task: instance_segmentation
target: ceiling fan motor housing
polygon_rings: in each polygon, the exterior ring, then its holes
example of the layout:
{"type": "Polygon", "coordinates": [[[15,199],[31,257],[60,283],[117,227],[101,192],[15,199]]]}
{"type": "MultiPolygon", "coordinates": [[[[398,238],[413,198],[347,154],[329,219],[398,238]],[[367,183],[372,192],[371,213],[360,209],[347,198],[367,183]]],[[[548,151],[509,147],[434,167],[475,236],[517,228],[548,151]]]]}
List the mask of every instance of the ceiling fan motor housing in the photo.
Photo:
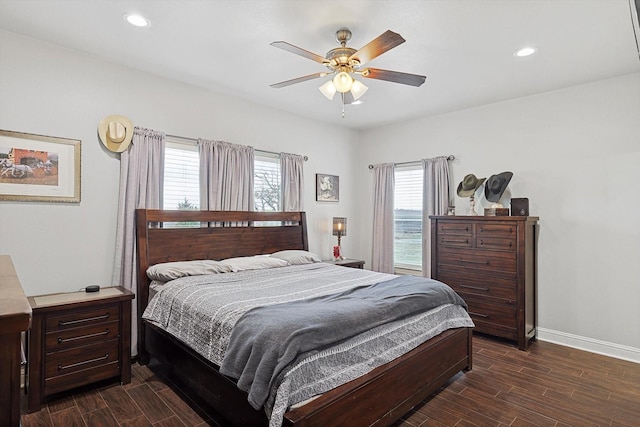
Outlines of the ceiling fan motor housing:
{"type": "MultiPolygon", "coordinates": [[[[341,46],[330,50],[326,55],[326,59],[329,60],[328,68],[333,71],[337,69],[344,71],[345,66],[355,70],[361,63],[356,59],[350,59],[351,56],[357,52],[357,50],[346,46],[346,43],[351,39],[352,33],[348,28],[343,28],[336,31],[336,38],[341,46]]],[[[353,72],[350,70],[346,72],[353,72]]]]}
{"type": "Polygon", "coordinates": [[[349,60],[352,55],[357,52],[357,50],[349,47],[340,47],[330,50],[326,55],[326,59],[330,60],[328,65],[330,69],[334,69],[341,66],[346,66],[355,67],[359,66],[359,61],[355,59],[349,60]]]}

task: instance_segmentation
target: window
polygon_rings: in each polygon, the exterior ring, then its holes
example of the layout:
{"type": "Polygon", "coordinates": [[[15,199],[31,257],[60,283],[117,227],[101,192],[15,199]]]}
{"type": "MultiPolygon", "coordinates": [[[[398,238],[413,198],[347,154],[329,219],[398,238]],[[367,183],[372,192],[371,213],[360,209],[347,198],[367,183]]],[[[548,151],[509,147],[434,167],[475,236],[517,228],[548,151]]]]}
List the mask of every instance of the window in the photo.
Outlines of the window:
{"type": "Polygon", "coordinates": [[[254,211],[281,211],[281,183],[280,160],[278,155],[265,153],[256,153],[254,163],[254,211]]]}
{"type": "MultiPolygon", "coordinates": [[[[165,148],[163,208],[167,210],[186,209],[198,210],[200,206],[199,173],[199,155],[197,145],[191,141],[178,138],[167,138],[165,148]]],[[[280,211],[281,201],[281,177],[279,155],[261,152],[255,154],[254,167],[254,203],[256,211],[280,211]]]]}
{"type": "Polygon", "coordinates": [[[395,172],[394,207],[394,267],[399,268],[417,270],[422,270],[422,196],[423,172],[421,166],[396,167],[395,172]]]}
{"type": "Polygon", "coordinates": [[[198,210],[200,206],[199,181],[199,157],[197,146],[192,143],[182,143],[175,141],[171,141],[167,138],[165,149],[164,182],[163,203],[163,209],[168,210],[174,210],[178,209],[185,210],[191,209],[198,210]]]}

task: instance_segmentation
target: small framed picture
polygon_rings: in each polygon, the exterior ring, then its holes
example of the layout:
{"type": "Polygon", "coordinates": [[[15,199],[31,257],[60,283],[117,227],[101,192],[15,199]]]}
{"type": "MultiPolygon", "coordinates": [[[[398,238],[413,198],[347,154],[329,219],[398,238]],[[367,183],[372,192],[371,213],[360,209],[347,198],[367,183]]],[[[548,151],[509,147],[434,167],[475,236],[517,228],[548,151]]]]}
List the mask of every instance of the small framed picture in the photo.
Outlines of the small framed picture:
{"type": "Polygon", "coordinates": [[[322,174],[316,174],[316,201],[327,202],[339,202],[339,177],[334,175],[322,174]]]}

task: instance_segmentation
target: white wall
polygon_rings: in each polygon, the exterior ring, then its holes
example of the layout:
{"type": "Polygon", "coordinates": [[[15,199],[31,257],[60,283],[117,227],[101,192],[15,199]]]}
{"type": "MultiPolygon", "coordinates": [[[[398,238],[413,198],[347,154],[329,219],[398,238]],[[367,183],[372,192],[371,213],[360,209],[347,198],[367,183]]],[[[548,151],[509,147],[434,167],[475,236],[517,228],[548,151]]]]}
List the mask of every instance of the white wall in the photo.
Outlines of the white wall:
{"type": "MultiPolygon", "coordinates": [[[[279,111],[101,61],[89,56],[0,30],[0,129],[55,136],[81,140],[81,204],[31,203],[0,201],[0,253],[11,256],[27,295],[76,290],[90,283],[110,284],[112,275],[119,180],[119,156],[104,149],[97,136],[97,123],[109,114],[126,115],[135,125],[159,130],[174,135],[224,140],[265,150],[290,152],[310,156],[305,165],[305,208],[308,218],[310,249],[325,258],[330,258],[335,239],[330,233],[329,224],[333,216],[355,217],[357,189],[351,166],[357,155],[357,133],[333,127],[279,111]],[[340,175],[340,203],[315,203],[315,172],[340,175]]],[[[361,252],[355,239],[344,238],[344,251],[355,256],[361,252]]]]}
{"type": "MultiPolygon", "coordinates": [[[[423,118],[367,131],[361,135],[359,174],[361,188],[372,188],[372,175],[366,165],[375,163],[410,161],[451,154],[458,158],[452,163],[454,188],[468,172],[482,178],[508,170],[515,173],[508,190],[515,197],[529,197],[531,214],[540,217],[538,256],[538,314],[542,337],[609,353],[618,351],[618,356],[640,361],[640,223],[637,219],[640,203],[636,193],[640,178],[640,73],[438,116],[423,118]]],[[[363,225],[362,248],[371,248],[371,191],[361,191],[363,225]]],[[[469,200],[456,197],[457,214],[466,215],[469,200]]]]}

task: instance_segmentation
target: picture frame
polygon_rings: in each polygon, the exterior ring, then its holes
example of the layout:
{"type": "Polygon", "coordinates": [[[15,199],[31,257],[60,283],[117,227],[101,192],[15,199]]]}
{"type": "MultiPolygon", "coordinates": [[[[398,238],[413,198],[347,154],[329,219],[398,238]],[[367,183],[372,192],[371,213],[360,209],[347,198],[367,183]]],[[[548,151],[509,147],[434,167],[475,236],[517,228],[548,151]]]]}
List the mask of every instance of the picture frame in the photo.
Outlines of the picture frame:
{"type": "Polygon", "coordinates": [[[41,202],[79,203],[81,199],[80,183],[81,179],[81,141],[72,139],[56,137],[4,130],[0,130],[0,201],[41,202]]]}
{"type": "Polygon", "coordinates": [[[316,201],[323,202],[339,202],[339,176],[324,174],[316,174],[316,201]]]}

